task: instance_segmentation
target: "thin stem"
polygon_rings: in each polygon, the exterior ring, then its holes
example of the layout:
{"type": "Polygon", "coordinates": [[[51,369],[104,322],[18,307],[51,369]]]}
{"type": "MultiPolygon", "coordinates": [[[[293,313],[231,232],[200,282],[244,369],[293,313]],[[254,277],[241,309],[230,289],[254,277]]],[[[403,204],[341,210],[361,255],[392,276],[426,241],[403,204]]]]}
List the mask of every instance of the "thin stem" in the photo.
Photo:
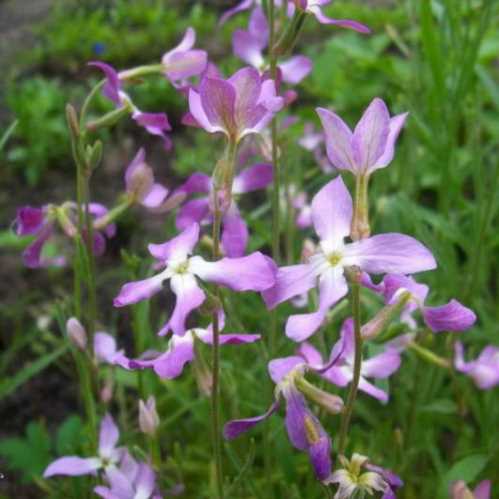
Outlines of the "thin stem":
{"type": "Polygon", "coordinates": [[[362,361],[362,345],[363,343],[361,333],[360,298],[360,286],[356,280],[351,283],[351,291],[352,311],[354,322],[355,347],[354,358],[354,368],[353,377],[346,403],[340,429],[339,444],[339,454],[344,454],[346,445],[346,439],[348,432],[354,404],[358,390],[362,361]]]}
{"type": "Polygon", "coordinates": [[[365,175],[355,175],[356,182],[354,210],[352,221],[351,236],[354,241],[369,237],[370,232],[368,204],[368,187],[369,177],[366,173],[365,175]]]}

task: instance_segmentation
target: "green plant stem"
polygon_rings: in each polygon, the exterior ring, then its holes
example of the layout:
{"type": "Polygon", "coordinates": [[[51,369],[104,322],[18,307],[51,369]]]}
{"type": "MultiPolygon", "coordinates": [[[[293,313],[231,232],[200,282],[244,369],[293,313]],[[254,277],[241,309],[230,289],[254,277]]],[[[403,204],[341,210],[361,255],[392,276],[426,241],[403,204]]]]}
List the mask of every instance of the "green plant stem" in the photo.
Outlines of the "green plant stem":
{"type": "Polygon", "coordinates": [[[354,241],[369,237],[370,233],[369,218],[368,191],[369,176],[366,174],[364,175],[356,175],[354,211],[352,221],[351,237],[354,241]]]}
{"type": "Polygon", "coordinates": [[[159,472],[161,465],[161,451],[159,443],[158,435],[148,435],[148,440],[150,453],[154,469],[159,472]]]}
{"type": "Polygon", "coordinates": [[[353,377],[347,399],[341,423],[339,439],[339,454],[344,454],[346,446],[346,440],[358,388],[362,363],[362,347],[363,343],[361,333],[360,298],[360,284],[356,281],[351,283],[351,291],[352,311],[354,323],[355,348],[354,357],[354,368],[353,377]]]}

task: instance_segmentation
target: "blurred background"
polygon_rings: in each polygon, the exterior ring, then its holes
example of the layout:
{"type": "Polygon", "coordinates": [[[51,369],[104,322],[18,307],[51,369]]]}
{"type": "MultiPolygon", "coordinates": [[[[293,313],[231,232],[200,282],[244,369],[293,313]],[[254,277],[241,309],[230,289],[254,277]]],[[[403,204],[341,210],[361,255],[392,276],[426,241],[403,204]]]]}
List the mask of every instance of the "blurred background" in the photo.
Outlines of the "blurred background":
{"type": "MultiPolygon", "coordinates": [[[[498,276],[499,272],[498,190],[499,184],[499,3],[491,0],[335,0],[327,12],[334,17],[355,18],[372,28],[371,36],[320,26],[310,19],[296,51],[312,58],[315,69],[298,88],[299,98],[289,111],[301,120],[290,132],[289,157],[283,164],[293,181],[314,192],[323,179],[312,156],[292,142],[301,135],[304,121],[319,123],[314,110],[317,105],[333,109],[353,125],[374,96],[383,97],[393,114],[408,110],[410,115],[391,167],[376,174],[371,191],[375,232],[405,232],[419,238],[433,249],[440,269],[425,278],[432,290],[432,305],[455,297],[476,311],[480,321],[464,339],[473,357],[486,343],[499,344],[498,276]]],[[[220,29],[216,24],[221,13],[236,2],[227,1],[143,0],[0,0],[0,167],[0,329],[0,473],[12,478],[0,481],[0,497],[40,497],[40,474],[50,459],[70,448],[79,435],[78,400],[69,360],[62,360],[61,335],[53,308],[64,302],[72,281],[71,269],[26,269],[20,255],[27,242],[15,236],[10,226],[18,207],[74,199],[74,168],[63,110],[68,101],[78,106],[100,75],[86,65],[89,60],[103,60],[120,69],[157,62],[163,53],[178,43],[187,26],[196,28],[198,43],[228,75],[242,64],[232,55],[231,36],[235,27],[246,27],[247,15],[238,15],[220,29]]],[[[370,401],[360,400],[358,432],[374,454],[395,438],[399,445],[390,450],[390,463],[407,480],[401,498],[446,497],[446,487],[452,479],[499,478],[499,399],[497,391],[479,392],[465,379],[457,385],[466,407],[459,407],[443,374],[409,359],[397,377],[391,404],[384,408],[370,401]]],[[[179,124],[186,103],[163,78],[150,78],[133,87],[134,100],[141,109],[167,112],[173,127],[174,152],[166,154],[159,142],[127,121],[100,135],[105,144],[104,158],[93,182],[92,199],[110,205],[123,187],[123,171],[139,146],[144,145],[159,180],[172,188],[194,170],[210,171],[222,143],[217,139],[179,124]]],[[[172,221],[142,216],[125,216],[100,265],[99,299],[108,328],[127,338],[127,318],[108,306],[123,279],[123,273],[116,269],[123,258],[122,248],[144,255],[144,241],[165,239],[160,231],[172,221]]],[[[249,203],[248,210],[259,209],[258,215],[250,216],[253,236],[250,250],[269,242],[264,207],[249,203]]],[[[188,395],[192,387],[184,380],[177,387],[187,413],[198,410],[188,395]]],[[[208,413],[206,407],[189,423],[168,422],[186,435],[208,413]]],[[[289,462],[287,443],[280,446],[285,480],[301,457],[289,462]]],[[[258,386],[252,385],[249,372],[247,393],[253,407],[262,408],[258,386]]],[[[98,115],[110,110],[109,104],[101,98],[93,111],[98,115]]],[[[276,497],[306,497],[292,487],[276,497]]],[[[248,304],[247,325],[260,327],[248,304]]],[[[229,391],[236,388],[231,366],[227,366],[229,391]]],[[[196,461],[195,451],[184,451],[184,462],[196,461]]],[[[258,466],[243,480],[258,482],[258,466]]],[[[199,470],[187,464],[184,475],[194,477],[199,470]]],[[[236,497],[257,497],[251,487],[236,497]]],[[[294,252],[299,255],[301,237],[296,237],[294,252]]],[[[264,366],[252,376],[264,376],[264,366]]],[[[441,354],[453,352],[444,344],[441,354]]]]}

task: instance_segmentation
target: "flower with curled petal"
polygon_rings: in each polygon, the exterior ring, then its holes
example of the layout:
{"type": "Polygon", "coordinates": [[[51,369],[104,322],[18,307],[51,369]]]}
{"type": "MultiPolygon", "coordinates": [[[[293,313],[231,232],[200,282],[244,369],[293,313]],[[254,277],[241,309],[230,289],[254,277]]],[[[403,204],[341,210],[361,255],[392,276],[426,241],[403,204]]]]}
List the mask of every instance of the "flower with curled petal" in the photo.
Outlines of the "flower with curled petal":
{"type": "Polygon", "coordinates": [[[196,278],[230,288],[235,291],[262,291],[272,286],[275,281],[275,268],[273,262],[258,251],[241,258],[224,258],[210,263],[199,256],[190,256],[199,238],[199,224],[193,223],[177,236],[162,244],[150,244],[147,249],[156,260],[156,267],[162,269],[159,273],[147,279],[125,284],[118,295],[114,300],[114,306],[121,307],[135,303],[149,298],[161,290],[165,281],[170,280],[170,285],[177,298],[174,310],[170,318],[160,331],[160,335],[166,334],[170,329],[176,334],[183,335],[186,331],[185,322],[190,313],[204,302],[205,294],[198,284],[196,278]]]}
{"type": "Polygon", "coordinates": [[[307,263],[279,268],[276,277],[276,284],[262,293],[266,305],[270,309],[293,297],[304,293],[318,285],[319,289],[319,304],[316,312],[289,316],[286,326],[286,335],[296,341],[303,341],[312,335],[323,323],[329,309],[347,293],[348,287],[344,272],[346,267],[354,266],[368,273],[380,274],[397,272],[407,274],[436,268],[436,263],[430,251],[422,244],[411,237],[396,233],[381,234],[350,243],[344,241],[350,234],[353,208],[351,197],[340,176],[326,184],[312,200],[312,222],[320,240],[316,253],[310,257],[307,263]]]}
{"type": "Polygon", "coordinates": [[[499,347],[490,345],[486,346],[475,360],[466,362],[464,358],[464,349],[461,342],[455,342],[455,352],[454,365],[456,369],[472,378],[478,388],[486,390],[499,385],[499,347]]]}

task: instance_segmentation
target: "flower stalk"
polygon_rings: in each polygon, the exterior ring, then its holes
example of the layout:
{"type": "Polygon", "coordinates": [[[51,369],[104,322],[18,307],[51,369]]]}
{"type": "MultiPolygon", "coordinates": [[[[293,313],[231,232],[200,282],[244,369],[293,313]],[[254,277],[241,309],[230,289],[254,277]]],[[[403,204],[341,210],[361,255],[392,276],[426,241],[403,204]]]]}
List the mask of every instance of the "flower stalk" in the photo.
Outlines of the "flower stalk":
{"type": "Polygon", "coordinates": [[[351,238],[355,241],[369,237],[370,233],[368,197],[368,190],[369,174],[362,174],[360,175],[356,175],[355,179],[356,183],[355,193],[354,210],[352,223],[351,238]]]}

